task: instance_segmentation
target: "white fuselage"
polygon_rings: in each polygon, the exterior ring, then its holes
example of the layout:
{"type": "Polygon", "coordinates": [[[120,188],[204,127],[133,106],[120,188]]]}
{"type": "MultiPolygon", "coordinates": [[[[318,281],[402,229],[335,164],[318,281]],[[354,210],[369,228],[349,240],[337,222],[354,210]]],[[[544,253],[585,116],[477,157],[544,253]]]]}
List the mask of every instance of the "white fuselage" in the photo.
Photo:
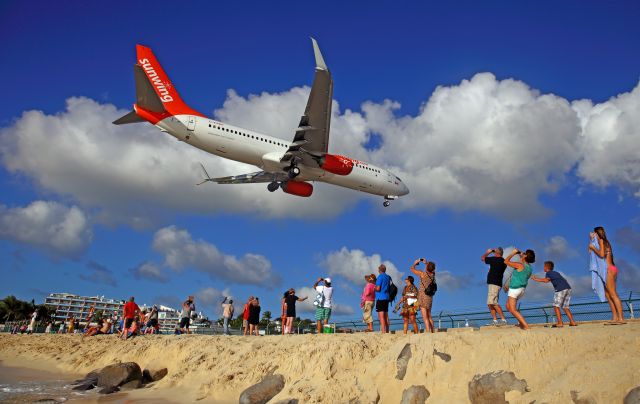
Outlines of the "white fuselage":
{"type": "MultiPolygon", "coordinates": [[[[168,133],[182,141],[207,152],[229,159],[257,166],[266,172],[281,172],[288,164],[280,161],[291,145],[291,142],[227,124],[214,120],[202,117],[190,115],[178,115],[159,121],[156,125],[159,129],[168,133]]],[[[312,167],[305,165],[299,165],[301,173],[295,180],[299,181],[319,181],[377,195],[392,197],[406,195],[409,191],[403,182],[389,171],[364,162],[354,160],[354,169],[347,175],[337,175],[326,171],[318,167],[312,167]]]]}

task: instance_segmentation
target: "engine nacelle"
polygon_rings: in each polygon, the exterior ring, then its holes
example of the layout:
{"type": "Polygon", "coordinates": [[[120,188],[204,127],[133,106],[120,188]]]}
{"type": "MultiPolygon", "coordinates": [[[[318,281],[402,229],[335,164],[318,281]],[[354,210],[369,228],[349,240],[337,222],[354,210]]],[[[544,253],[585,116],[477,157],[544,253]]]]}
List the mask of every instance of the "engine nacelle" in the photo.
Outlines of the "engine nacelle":
{"type": "Polygon", "coordinates": [[[320,159],[320,167],[326,171],[338,175],[347,175],[351,173],[353,169],[355,163],[350,159],[344,156],[327,154],[320,159]]]}
{"type": "Polygon", "coordinates": [[[281,187],[284,192],[290,194],[303,197],[307,197],[311,196],[313,192],[313,188],[312,184],[306,182],[298,181],[288,181],[282,183],[281,187]]]}

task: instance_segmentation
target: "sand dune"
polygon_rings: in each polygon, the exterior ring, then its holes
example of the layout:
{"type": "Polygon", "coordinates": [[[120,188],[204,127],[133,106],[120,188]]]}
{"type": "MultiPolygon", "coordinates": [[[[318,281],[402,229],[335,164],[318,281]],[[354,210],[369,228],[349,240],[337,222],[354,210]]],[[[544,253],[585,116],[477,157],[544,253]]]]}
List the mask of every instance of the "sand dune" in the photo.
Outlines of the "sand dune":
{"type": "Polygon", "coordinates": [[[503,328],[462,329],[430,335],[382,335],[374,334],[277,336],[259,337],[185,336],[148,336],[124,342],[112,336],[101,336],[83,340],[75,335],[0,336],[0,359],[9,363],[38,361],[44,368],[55,368],[68,372],[85,372],[119,361],[136,361],[143,367],[167,367],[170,374],[151,388],[131,393],[133,397],[154,394],[180,402],[200,401],[226,403],[237,402],[241,392],[272,372],[282,374],[286,381],[285,387],[271,402],[293,397],[303,402],[343,403],[363,402],[399,403],[404,389],[414,385],[424,385],[431,395],[428,401],[438,403],[469,402],[469,383],[475,376],[497,371],[512,371],[517,378],[526,380],[529,392],[512,391],[505,395],[510,403],[572,403],[571,390],[581,399],[591,398],[599,403],[621,403],[629,389],[640,385],[640,321],[622,326],[606,326],[596,323],[561,329],[536,328],[526,333],[513,327],[503,328]],[[404,379],[396,380],[396,361],[405,344],[410,344],[411,354],[404,379]],[[448,362],[445,355],[435,355],[434,350],[452,356],[448,362]]]}

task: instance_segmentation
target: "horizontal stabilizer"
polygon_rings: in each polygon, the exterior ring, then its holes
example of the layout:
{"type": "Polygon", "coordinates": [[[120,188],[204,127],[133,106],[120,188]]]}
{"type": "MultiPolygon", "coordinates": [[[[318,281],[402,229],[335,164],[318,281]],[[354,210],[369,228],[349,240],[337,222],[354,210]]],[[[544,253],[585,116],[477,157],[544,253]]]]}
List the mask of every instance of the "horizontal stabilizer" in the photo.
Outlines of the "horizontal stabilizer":
{"type": "Polygon", "coordinates": [[[137,115],[135,111],[131,111],[131,112],[112,122],[114,123],[112,124],[119,125],[134,123],[144,122],[145,120],[141,118],[137,115]]]}

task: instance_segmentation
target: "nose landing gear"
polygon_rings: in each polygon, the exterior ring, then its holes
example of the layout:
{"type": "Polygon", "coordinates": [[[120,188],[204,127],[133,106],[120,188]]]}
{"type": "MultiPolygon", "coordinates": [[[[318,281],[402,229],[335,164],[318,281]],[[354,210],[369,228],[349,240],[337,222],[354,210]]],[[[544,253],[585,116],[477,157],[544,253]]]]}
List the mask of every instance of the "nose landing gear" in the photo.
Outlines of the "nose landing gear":
{"type": "Polygon", "coordinates": [[[267,188],[269,192],[275,192],[280,186],[280,184],[279,183],[274,181],[274,182],[269,183],[267,186],[267,188]]]}
{"type": "Polygon", "coordinates": [[[291,179],[295,178],[296,177],[300,174],[300,170],[297,166],[293,166],[289,169],[288,173],[288,177],[291,179]]]}
{"type": "Polygon", "coordinates": [[[390,201],[397,199],[398,199],[398,196],[392,195],[385,195],[383,205],[385,208],[390,206],[390,201]]]}

